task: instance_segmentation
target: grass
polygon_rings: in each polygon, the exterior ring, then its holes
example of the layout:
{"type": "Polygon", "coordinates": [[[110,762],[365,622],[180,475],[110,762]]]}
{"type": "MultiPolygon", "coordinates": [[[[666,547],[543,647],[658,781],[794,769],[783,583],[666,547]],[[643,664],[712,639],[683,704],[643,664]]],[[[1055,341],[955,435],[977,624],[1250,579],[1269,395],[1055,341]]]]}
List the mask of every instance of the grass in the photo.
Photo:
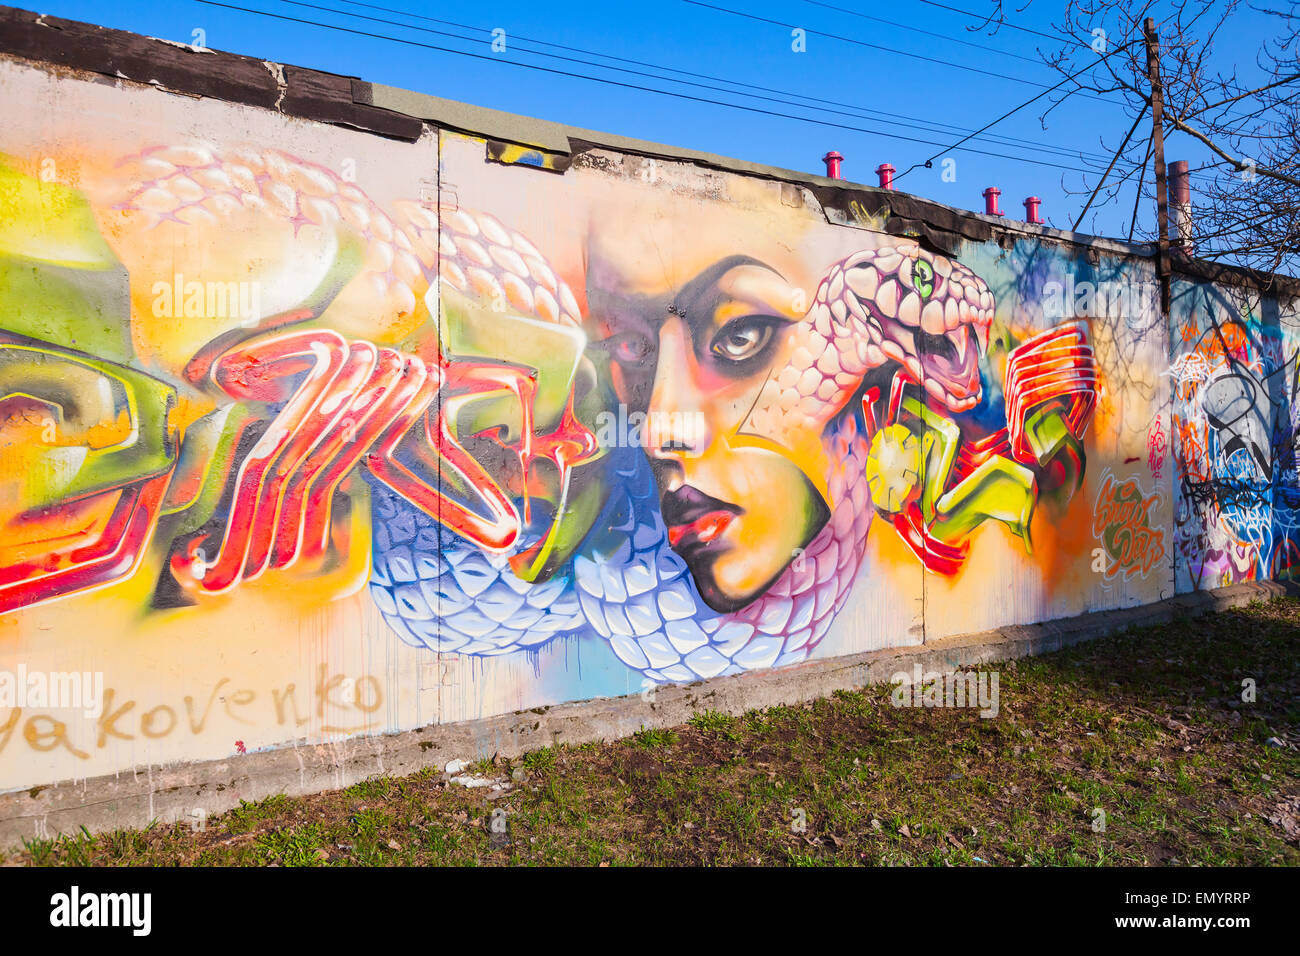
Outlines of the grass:
{"type": "Polygon", "coordinates": [[[633,734],[631,739],[637,745],[645,749],[652,750],[668,747],[676,743],[679,738],[675,730],[648,728],[633,734]]]}
{"type": "Polygon", "coordinates": [[[763,709],[736,716],[705,710],[680,728],[650,729],[610,743],[543,748],[513,761],[479,761],[462,771],[516,781],[506,791],[457,787],[429,768],[405,778],[375,777],[338,791],[299,798],[276,796],[214,816],[197,832],[187,824],[29,842],[0,861],[20,865],[513,865],[768,864],[791,865],[1294,865],[1300,863],[1300,652],[1300,601],[1282,600],[1206,618],[1137,631],[1045,656],[1000,664],[999,716],[982,720],[975,710],[894,708],[884,685],[846,692],[807,704],[763,709]],[[1256,700],[1242,700],[1247,678],[1255,682],[1256,700]]]}

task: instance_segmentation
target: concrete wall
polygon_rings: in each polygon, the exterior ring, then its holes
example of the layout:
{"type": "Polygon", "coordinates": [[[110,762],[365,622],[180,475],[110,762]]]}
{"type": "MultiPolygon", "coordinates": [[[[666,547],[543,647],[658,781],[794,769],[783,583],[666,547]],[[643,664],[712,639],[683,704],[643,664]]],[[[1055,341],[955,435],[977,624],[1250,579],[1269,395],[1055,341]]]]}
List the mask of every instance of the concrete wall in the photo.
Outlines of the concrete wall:
{"type": "MultiPolygon", "coordinates": [[[[35,833],[126,786],[134,808],[95,825],[145,820],[177,782],[203,790],[242,758],[300,770],[293,790],[343,783],[360,770],[347,754],[386,752],[377,736],[458,725],[401,747],[443,756],[448,739],[473,752],[534,743],[519,712],[600,698],[629,697],[600,711],[638,716],[659,687],[725,677],[729,706],[801,697],[817,664],[951,647],[954,635],[993,631],[1022,652],[1009,627],[1167,601],[1177,593],[1287,577],[1296,551],[1296,293],[1289,284],[1262,295],[1232,274],[1185,262],[1165,322],[1149,249],[990,220],[909,197],[507,117],[334,77],[3,10],[0,83],[0,373],[0,818],[35,833]]],[[[233,789],[211,806],[288,785],[280,781],[233,789]]]]}

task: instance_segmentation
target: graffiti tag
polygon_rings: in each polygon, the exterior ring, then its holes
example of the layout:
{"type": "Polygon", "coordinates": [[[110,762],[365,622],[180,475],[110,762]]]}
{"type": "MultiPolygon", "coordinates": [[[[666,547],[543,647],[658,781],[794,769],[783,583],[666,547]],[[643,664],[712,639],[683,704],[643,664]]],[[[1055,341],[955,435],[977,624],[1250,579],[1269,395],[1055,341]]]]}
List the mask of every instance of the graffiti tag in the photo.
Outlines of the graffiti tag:
{"type": "Polygon", "coordinates": [[[1151,513],[1161,502],[1159,491],[1147,496],[1136,479],[1118,480],[1108,471],[1103,477],[1094,509],[1093,534],[1103,545],[1095,553],[1101,566],[1093,565],[1108,581],[1121,574],[1126,580],[1134,576],[1144,577],[1165,556],[1164,530],[1156,525],[1151,513]]]}

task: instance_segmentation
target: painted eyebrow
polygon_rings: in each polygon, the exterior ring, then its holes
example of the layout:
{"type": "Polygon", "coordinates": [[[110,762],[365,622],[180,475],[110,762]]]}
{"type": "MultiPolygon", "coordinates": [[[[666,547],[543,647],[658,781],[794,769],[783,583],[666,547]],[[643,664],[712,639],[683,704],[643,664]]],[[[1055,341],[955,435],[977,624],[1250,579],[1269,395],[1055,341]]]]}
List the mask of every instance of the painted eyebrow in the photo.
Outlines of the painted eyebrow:
{"type": "Polygon", "coordinates": [[[702,315],[698,306],[707,294],[716,291],[714,287],[727,273],[741,266],[755,266],[770,272],[783,280],[784,276],[775,268],[753,257],[742,255],[733,255],[720,260],[704,270],[684,286],[668,307],[668,311],[682,318],[690,331],[693,341],[699,342],[703,332],[711,337],[712,330],[711,309],[708,315],[702,315]]]}

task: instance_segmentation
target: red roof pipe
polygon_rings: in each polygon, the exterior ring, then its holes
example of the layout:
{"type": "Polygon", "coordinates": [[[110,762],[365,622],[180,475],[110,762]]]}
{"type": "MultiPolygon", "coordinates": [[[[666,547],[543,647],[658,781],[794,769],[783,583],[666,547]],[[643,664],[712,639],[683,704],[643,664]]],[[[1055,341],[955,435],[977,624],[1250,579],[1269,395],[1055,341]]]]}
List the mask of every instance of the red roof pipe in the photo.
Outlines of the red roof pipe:
{"type": "Polygon", "coordinates": [[[1172,202],[1183,204],[1190,203],[1190,182],[1188,161],[1184,160],[1171,162],[1169,169],[1169,173],[1172,202]]]}
{"type": "Polygon", "coordinates": [[[885,163],[878,166],[875,170],[879,178],[879,188],[892,191],[894,189],[893,182],[895,167],[888,163],[885,163]]]}
{"type": "Polygon", "coordinates": [[[1035,196],[1031,196],[1026,198],[1023,202],[1026,212],[1026,221],[1031,224],[1043,225],[1044,221],[1041,217],[1040,211],[1041,199],[1035,196]]]}
{"type": "Polygon", "coordinates": [[[1189,163],[1185,160],[1173,161],[1169,166],[1169,180],[1175,239],[1174,248],[1190,256],[1194,247],[1192,239],[1193,228],[1191,210],[1189,163]]]}
{"type": "Polygon", "coordinates": [[[825,154],[822,159],[826,166],[826,176],[831,179],[842,179],[841,175],[840,168],[844,158],[839,152],[832,150],[825,154]]]}
{"type": "Polygon", "coordinates": [[[1003,216],[998,205],[998,198],[1001,194],[1001,190],[995,186],[990,186],[983,191],[983,196],[985,200],[985,214],[995,216],[1003,216]]]}

